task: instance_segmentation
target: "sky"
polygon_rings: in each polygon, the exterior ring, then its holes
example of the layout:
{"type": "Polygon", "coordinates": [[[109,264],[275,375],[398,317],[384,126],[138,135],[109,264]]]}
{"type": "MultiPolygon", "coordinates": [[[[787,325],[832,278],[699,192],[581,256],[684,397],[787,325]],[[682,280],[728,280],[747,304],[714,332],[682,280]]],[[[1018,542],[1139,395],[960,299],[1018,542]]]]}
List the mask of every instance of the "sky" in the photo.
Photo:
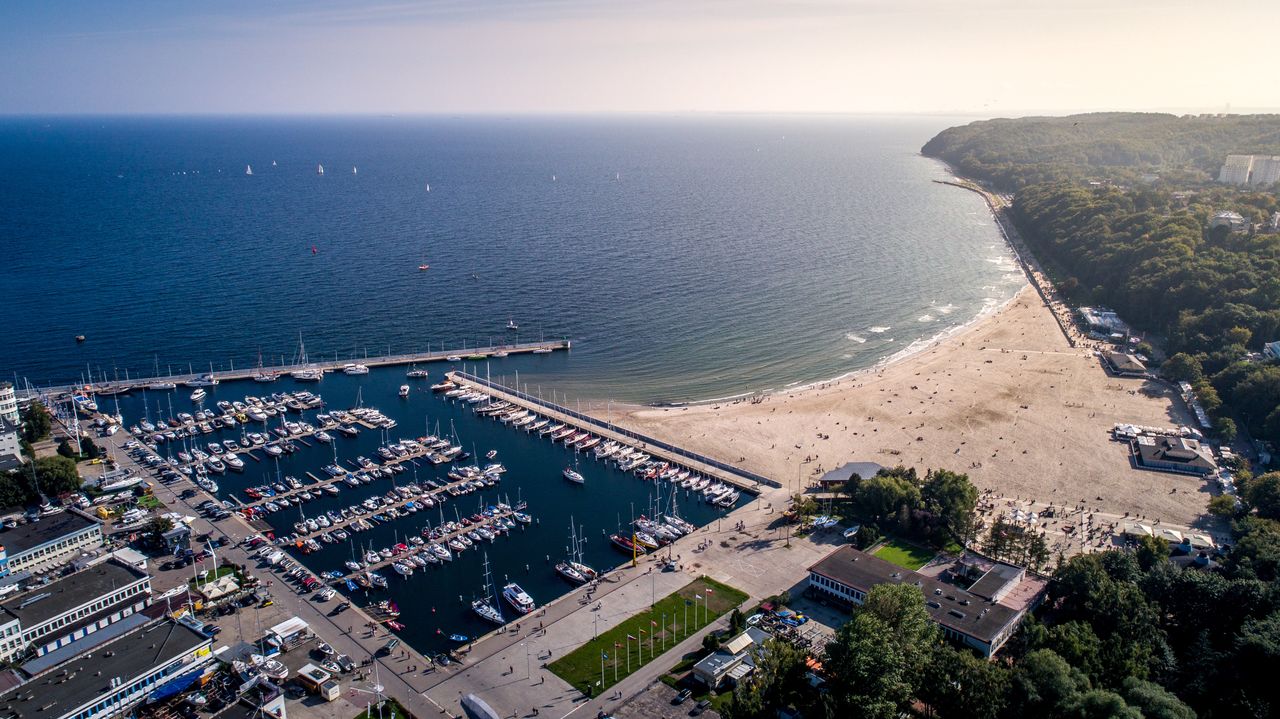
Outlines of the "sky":
{"type": "Polygon", "coordinates": [[[9,0],[0,7],[0,114],[696,113],[917,113],[1006,115],[1114,109],[1213,112],[1280,109],[1274,30],[1280,26],[1280,3],[1275,0],[718,0],[116,0],[9,0]]]}

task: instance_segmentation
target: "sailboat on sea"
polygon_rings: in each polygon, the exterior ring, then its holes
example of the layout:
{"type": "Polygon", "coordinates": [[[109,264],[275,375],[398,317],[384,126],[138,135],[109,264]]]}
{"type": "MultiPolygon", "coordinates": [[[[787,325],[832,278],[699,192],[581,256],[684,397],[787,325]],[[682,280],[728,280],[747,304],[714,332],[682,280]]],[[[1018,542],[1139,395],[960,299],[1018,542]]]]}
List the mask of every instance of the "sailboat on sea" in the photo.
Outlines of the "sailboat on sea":
{"type": "Polygon", "coordinates": [[[245,173],[248,177],[253,175],[253,171],[251,165],[246,165],[246,169],[245,173]]]}
{"type": "Polygon", "coordinates": [[[317,167],[317,175],[324,175],[324,169],[322,164],[318,164],[317,167]]]}
{"type": "Polygon", "coordinates": [[[480,617],[496,624],[504,624],[505,620],[496,598],[496,591],[493,586],[490,578],[489,563],[486,552],[483,563],[485,580],[484,585],[485,596],[472,601],[471,605],[473,609],[480,617]]]}
{"type": "Polygon", "coordinates": [[[352,173],[353,175],[358,174],[357,167],[353,166],[352,171],[352,173]]]}

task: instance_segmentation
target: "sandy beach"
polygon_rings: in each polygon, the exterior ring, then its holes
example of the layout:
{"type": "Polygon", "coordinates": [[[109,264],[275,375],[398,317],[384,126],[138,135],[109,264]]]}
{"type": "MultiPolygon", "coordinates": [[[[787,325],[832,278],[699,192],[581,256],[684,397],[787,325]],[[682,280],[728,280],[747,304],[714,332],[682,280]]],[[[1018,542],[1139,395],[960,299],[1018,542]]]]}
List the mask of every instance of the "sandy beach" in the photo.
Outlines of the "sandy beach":
{"type": "Polygon", "coordinates": [[[849,461],[872,461],[885,465],[905,464],[919,469],[944,468],[967,473],[980,489],[1004,497],[1088,509],[1121,516],[1129,513],[1189,527],[1201,519],[1209,496],[1207,484],[1198,478],[1133,469],[1126,445],[1112,440],[1108,432],[1117,421],[1162,427],[1192,424],[1182,403],[1162,383],[1108,376],[1090,347],[1071,347],[1055,320],[1053,312],[1028,285],[1000,311],[916,354],[853,377],[752,401],[665,408],[628,406],[614,416],[634,429],[725,460],[774,478],[792,492],[805,488],[814,476],[849,461]]]}

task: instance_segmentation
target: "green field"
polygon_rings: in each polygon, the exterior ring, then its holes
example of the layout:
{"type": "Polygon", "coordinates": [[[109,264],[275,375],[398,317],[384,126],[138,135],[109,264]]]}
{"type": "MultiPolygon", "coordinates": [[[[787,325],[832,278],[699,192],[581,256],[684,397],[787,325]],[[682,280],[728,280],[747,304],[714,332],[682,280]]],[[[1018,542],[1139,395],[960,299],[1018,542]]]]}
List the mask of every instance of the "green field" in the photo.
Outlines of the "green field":
{"type": "Polygon", "coordinates": [[[873,555],[896,565],[913,571],[917,570],[934,558],[937,552],[899,540],[894,539],[886,541],[880,548],[873,552],[873,555]]]}
{"type": "Polygon", "coordinates": [[[658,601],[654,607],[631,617],[571,653],[548,665],[549,669],[566,682],[592,696],[606,689],[662,654],[667,649],[739,605],[748,597],[744,592],[705,577],[701,577],[658,601]],[[704,611],[702,597],[707,599],[704,611]],[[604,669],[602,682],[602,660],[604,669]]]}
{"type": "MultiPolygon", "coordinates": [[[[365,711],[357,715],[355,719],[406,719],[411,716],[409,712],[402,707],[395,699],[389,697],[384,699],[384,703],[380,706],[372,705],[365,711]]],[[[366,698],[372,700],[372,697],[366,698]]]]}

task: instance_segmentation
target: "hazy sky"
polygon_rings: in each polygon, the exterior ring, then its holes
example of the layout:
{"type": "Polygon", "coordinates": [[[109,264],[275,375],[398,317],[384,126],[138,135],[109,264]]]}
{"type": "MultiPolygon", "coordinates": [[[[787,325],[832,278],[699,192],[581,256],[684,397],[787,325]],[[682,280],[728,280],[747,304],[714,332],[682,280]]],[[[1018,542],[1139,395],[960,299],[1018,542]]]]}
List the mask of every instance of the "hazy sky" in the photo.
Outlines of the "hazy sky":
{"type": "Polygon", "coordinates": [[[6,0],[0,7],[0,113],[296,113],[607,112],[969,112],[986,115],[1104,109],[1234,110],[1280,107],[1275,33],[1280,24],[1280,0],[1157,1],[1153,0],[641,0],[431,0],[394,2],[338,0],[6,0]]]}

